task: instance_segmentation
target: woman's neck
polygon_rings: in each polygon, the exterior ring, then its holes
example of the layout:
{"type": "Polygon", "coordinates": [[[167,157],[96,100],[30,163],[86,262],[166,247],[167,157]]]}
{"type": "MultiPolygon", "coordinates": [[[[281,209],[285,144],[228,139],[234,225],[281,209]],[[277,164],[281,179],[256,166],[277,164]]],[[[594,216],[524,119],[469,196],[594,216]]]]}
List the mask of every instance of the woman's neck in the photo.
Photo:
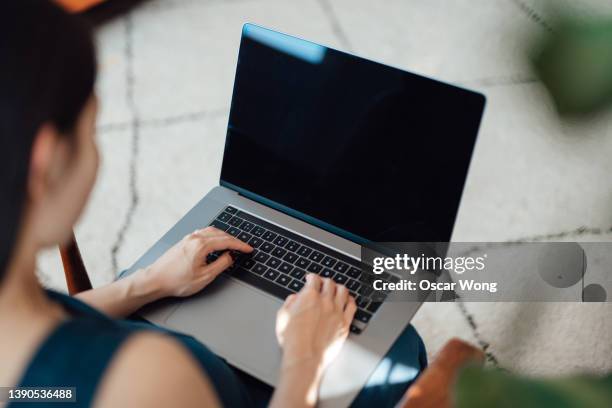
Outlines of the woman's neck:
{"type": "Polygon", "coordinates": [[[17,245],[17,249],[15,252],[4,277],[0,283],[0,316],[8,317],[12,316],[22,318],[26,315],[35,315],[38,317],[58,317],[58,308],[49,300],[40,284],[36,275],[36,255],[37,251],[34,245],[17,245]]]}

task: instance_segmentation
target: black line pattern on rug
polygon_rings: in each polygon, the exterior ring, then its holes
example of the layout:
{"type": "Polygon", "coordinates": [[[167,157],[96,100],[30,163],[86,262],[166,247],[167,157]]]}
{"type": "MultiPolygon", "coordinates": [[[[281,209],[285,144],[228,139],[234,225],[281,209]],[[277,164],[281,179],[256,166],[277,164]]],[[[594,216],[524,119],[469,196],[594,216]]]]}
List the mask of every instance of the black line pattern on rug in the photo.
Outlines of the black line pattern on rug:
{"type": "Polygon", "coordinates": [[[229,114],[229,110],[225,109],[212,110],[186,113],[168,117],[156,119],[150,119],[141,122],[141,127],[151,127],[155,128],[160,127],[165,127],[178,124],[198,121],[209,118],[220,118],[229,114]]]}
{"type": "Polygon", "coordinates": [[[462,301],[456,302],[456,303],[461,313],[464,317],[469,325],[473,335],[477,342],[479,346],[485,354],[486,360],[488,362],[495,367],[499,367],[499,361],[490,349],[490,343],[484,340],[481,335],[474,317],[467,309],[465,304],[462,301]]]}
{"type": "MultiPolygon", "coordinates": [[[[189,112],[173,116],[158,118],[139,120],[139,130],[151,128],[158,128],[170,126],[177,124],[195,122],[210,118],[218,118],[229,115],[229,111],[226,109],[216,109],[212,110],[189,112]]],[[[118,131],[123,131],[131,129],[134,121],[127,121],[125,122],[121,122],[109,123],[98,126],[97,132],[102,133],[108,133],[118,131]]]]}
{"type": "Polygon", "coordinates": [[[580,227],[570,230],[547,234],[543,234],[506,241],[506,243],[511,244],[516,243],[535,242],[548,241],[556,239],[562,239],[578,237],[586,235],[595,235],[597,236],[611,234],[612,232],[612,226],[603,228],[599,227],[594,227],[580,226],[580,227]]]}
{"type": "Polygon", "coordinates": [[[546,31],[550,33],[554,32],[554,29],[552,27],[542,15],[531,6],[522,0],[511,0],[511,2],[517,6],[526,16],[530,20],[541,27],[546,31]]]}
{"type": "Polygon", "coordinates": [[[111,248],[111,255],[112,269],[117,275],[118,271],[118,253],[124,241],[126,233],[132,223],[133,216],[136,210],[139,200],[137,185],[137,162],[139,150],[140,127],[134,92],[135,85],[134,64],[133,35],[133,23],[130,13],[125,18],[125,51],[126,63],[126,100],[128,108],[132,116],[131,129],[131,155],[129,161],[129,206],[123,222],[117,235],[115,242],[111,248]]]}
{"type": "Polygon", "coordinates": [[[329,0],[317,0],[327,16],[334,34],[338,39],[344,50],[350,52],[354,51],[353,47],[345,32],[340,23],[339,20],[330,3],[329,0]]]}

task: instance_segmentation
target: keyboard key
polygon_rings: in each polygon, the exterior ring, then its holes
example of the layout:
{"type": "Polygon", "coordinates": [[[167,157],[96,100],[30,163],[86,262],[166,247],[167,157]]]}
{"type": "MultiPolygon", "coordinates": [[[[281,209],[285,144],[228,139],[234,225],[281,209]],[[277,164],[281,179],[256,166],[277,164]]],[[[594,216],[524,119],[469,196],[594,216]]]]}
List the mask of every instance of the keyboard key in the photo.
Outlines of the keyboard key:
{"type": "Polygon", "coordinates": [[[365,309],[370,312],[375,313],[381,305],[383,303],[381,302],[374,302],[374,301],[370,303],[370,305],[365,309]]]}
{"type": "Polygon", "coordinates": [[[333,277],[334,273],[332,270],[328,269],[324,269],[321,273],[320,276],[327,278],[329,278],[333,277]]]}
{"type": "Polygon", "coordinates": [[[220,251],[214,251],[207,255],[206,262],[208,264],[209,264],[217,260],[221,253],[220,251]]]}
{"type": "Polygon", "coordinates": [[[291,241],[284,247],[288,250],[292,252],[296,252],[300,246],[299,244],[293,241],[291,241]]]}
{"type": "Polygon", "coordinates": [[[350,332],[356,334],[361,334],[363,330],[353,325],[351,325],[350,328],[350,332]]]}
{"type": "Polygon", "coordinates": [[[301,269],[297,268],[295,268],[291,271],[290,275],[295,278],[298,279],[300,279],[304,277],[305,275],[305,271],[301,269]]]}
{"type": "Polygon", "coordinates": [[[360,283],[357,281],[352,279],[348,279],[350,280],[346,283],[346,286],[350,291],[357,292],[360,287],[360,283]]]}
{"type": "Polygon", "coordinates": [[[266,265],[272,268],[277,268],[281,263],[281,261],[277,258],[271,257],[266,263],[266,265]]]}
{"type": "Polygon", "coordinates": [[[290,263],[294,263],[298,258],[298,256],[294,253],[288,252],[282,259],[290,263]]]}
{"type": "Polygon", "coordinates": [[[372,287],[364,285],[358,290],[358,292],[359,294],[365,296],[369,296],[373,291],[372,287]]]}
{"type": "Polygon", "coordinates": [[[310,263],[311,262],[304,258],[300,258],[296,261],[295,265],[301,268],[303,268],[305,269],[310,263]]]}
{"type": "Polygon", "coordinates": [[[234,217],[230,219],[228,223],[233,226],[237,227],[241,225],[244,221],[243,219],[236,216],[234,216],[234,217]]]}
{"type": "Polygon", "coordinates": [[[251,271],[259,275],[261,275],[266,272],[268,268],[263,265],[260,263],[256,263],[254,267],[250,270],[253,270],[251,271]]]}
{"type": "Polygon", "coordinates": [[[333,278],[334,281],[339,284],[344,284],[347,282],[348,278],[344,275],[337,273],[333,278]]]}
{"type": "Polygon", "coordinates": [[[287,244],[288,240],[288,239],[282,236],[279,236],[273,241],[277,246],[282,247],[287,244]]]}
{"type": "Polygon", "coordinates": [[[235,214],[237,211],[237,209],[231,206],[229,206],[225,208],[225,212],[229,213],[230,214],[235,214]]]}
{"type": "Polygon", "coordinates": [[[379,279],[378,275],[376,275],[372,273],[366,272],[367,273],[362,273],[360,279],[361,282],[370,286],[372,286],[372,285],[374,281],[379,279]]]}
{"type": "Polygon", "coordinates": [[[343,273],[348,270],[348,265],[344,263],[340,262],[338,262],[333,269],[339,272],[343,273]]]}
{"type": "Polygon", "coordinates": [[[273,255],[279,258],[281,258],[285,255],[287,251],[285,249],[278,247],[276,247],[272,252],[273,255]]]}
{"type": "Polygon", "coordinates": [[[288,286],[291,281],[291,278],[286,275],[282,274],[278,276],[275,281],[276,282],[284,286],[288,286]]]}
{"type": "Polygon", "coordinates": [[[255,264],[256,263],[254,259],[250,258],[247,259],[243,261],[245,262],[242,262],[241,267],[248,270],[252,268],[255,264]]]}
{"type": "Polygon", "coordinates": [[[216,218],[220,221],[226,223],[232,218],[232,215],[229,214],[225,212],[223,212],[216,218]]]}
{"type": "Polygon", "coordinates": [[[263,242],[260,238],[254,237],[248,241],[248,243],[249,245],[254,248],[257,248],[261,246],[263,242]]]}
{"type": "Polygon", "coordinates": [[[226,232],[231,235],[236,236],[240,234],[241,232],[238,228],[231,226],[226,232]]]}
{"type": "Polygon", "coordinates": [[[356,279],[361,275],[361,271],[358,269],[354,267],[352,267],[345,273],[350,277],[356,279]]]}
{"type": "Polygon", "coordinates": [[[360,321],[364,323],[368,323],[372,315],[362,310],[357,310],[355,314],[354,319],[360,321]]]}
{"type": "Polygon", "coordinates": [[[254,259],[258,262],[264,263],[269,259],[269,255],[265,253],[259,251],[254,255],[254,259]]]}
{"type": "Polygon", "coordinates": [[[254,227],[254,224],[250,222],[246,221],[245,221],[238,227],[242,230],[246,232],[250,232],[254,227]]]}
{"type": "Polygon", "coordinates": [[[304,283],[298,280],[294,280],[296,279],[292,280],[288,287],[293,290],[297,292],[301,290],[304,285],[304,283]]]}
{"type": "Polygon", "coordinates": [[[315,262],[319,262],[324,258],[324,254],[321,253],[317,251],[313,251],[311,255],[310,254],[309,259],[315,261],[315,262]]]}
{"type": "Polygon", "coordinates": [[[293,266],[285,262],[283,262],[278,268],[278,270],[286,274],[289,274],[293,268],[293,266]]]}
{"type": "Polygon", "coordinates": [[[266,231],[262,236],[263,239],[269,242],[273,241],[276,237],[278,235],[270,231],[266,231]]]}
{"type": "Polygon", "coordinates": [[[311,265],[306,269],[310,272],[314,273],[318,273],[323,269],[322,266],[313,262],[313,263],[309,264],[311,265]]]}
{"type": "Polygon", "coordinates": [[[358,296],[356,299],[356,303],[357,307],[361,308],[365,308],[367,305],[369,301],[370,300],[362,296],[358,296]]]}
{"type": "Polygon", "coordinates": [[[245,232],[242,232],[236,237],[240,240],[246,242],[248,242],[252,237],[251,235],[245,232]]]}
{"type": "Polygon", "coordinates": [[[214,220],[213,222],[212,220],[211,226],[223,231],[227,231],[230,227],[229,225],[225,223],[218,220],[214,220]]]}
{"type": "Polygon", "coordinates": [[[270,253],[275,247],[274,245],[268,242],[264,242],[259,249],[267,253],[270,253]]]}
{"type": "Polygon", "coordinates": [[[263,228],[259,226],[255,226],[251,231],[252,234],[257,237],[262,237],[266,230],[263,228]]]}
{"type": "Polygon", "coordinates": [[[263,276],[268,279],[271,280],[275,280],[280,274],[280,273],[271,269],[268,269],[264,274],[263,276]]]}
{"type": "Polygon", "coordinates": [[[322,263],[322,265],[327,267],[329,268],[333,267],[336,262],[337,262],[336,260],[328,256],[326,256],[321,263],[322,263]]]}
{"type": "Polygon", "coordinates": [[[307,257],[312,251],[313,250],[305,246],[302,246],[297,252],[299,256],[307,257]]]}

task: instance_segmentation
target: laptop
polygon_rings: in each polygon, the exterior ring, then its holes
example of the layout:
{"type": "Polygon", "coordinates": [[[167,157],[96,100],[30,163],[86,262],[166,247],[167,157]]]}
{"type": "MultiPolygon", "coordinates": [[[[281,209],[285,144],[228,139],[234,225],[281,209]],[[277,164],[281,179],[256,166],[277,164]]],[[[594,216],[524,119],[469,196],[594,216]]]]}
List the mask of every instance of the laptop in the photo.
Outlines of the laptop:
{"type": "Polygon", "coordinates": [[[277,383],[281,354],[274,332],[276,312],[288,295],[302,289],[305,273],[316,273],[347,286],[356,299],[359,307],[343,350],[325,374],[320,391],[320,406],[348,406],[419,308],[420,302],[387,302],[370,300],[371,291],[361,275],[369,272],[360,268],[361,246],[370,242],[449,242],[451,236],[486,99],[480,94],[248,23],[243,28],[219,185],[210,191],[128,270],[128,274],[148,265],[186,235],[210,224],[256,247],[252,255],[243,257],[200,293],[187,299],[167,299],[141,311],[143,317],[161,326],[191,334],[232,365],[273,386],[277,383]]]}

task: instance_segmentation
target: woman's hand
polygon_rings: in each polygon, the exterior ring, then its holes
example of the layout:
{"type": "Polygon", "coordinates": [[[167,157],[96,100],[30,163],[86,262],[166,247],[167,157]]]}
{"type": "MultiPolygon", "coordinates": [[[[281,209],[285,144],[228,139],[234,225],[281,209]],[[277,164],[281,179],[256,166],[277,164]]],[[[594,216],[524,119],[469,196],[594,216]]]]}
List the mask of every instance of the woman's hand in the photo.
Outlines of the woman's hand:
{"type": "Polygon", "coordinates": [[[338,353],[342,345],[348,336],[350,325],[356,310],[356,303],[345,286],[336,284],[333,280],[309,273],[306,277],[306,283],[300,292],[289,296],[277,314],[276,332],[279,343],[283,349],[286,364],[296,363],[308,359],[314,359],[324,369],[338,353]]]}
{"type": "Polygon", "coordinates": [[[110,316],[120,318],[128,316],[145,305],[168,296],[187,296],[200,291],[233,263],[233,259],[228,250],[238,251],[248,253],[253,250],[250,246],[228,234],[212,227],[208,227],[189,234],[159,258],[155,263],[144,269],[139,270],[124,278],[101,287],[82,292],[77,296],[82,300],[110,316]],[[216,251],[226,251],[214,262],[207,264],[207,258],[210,253],[216,251]]]}
{"type": "Polygon", "coordinates": [[[147,273],[155,282],[162,296],[170,296],[183,297],[197,293],[213,281],[222,272],[232,265],[233,259],[230,250],[246,253],[252,252],[253,248],[247,244],[224,232],[212,227],[208,227],[189,234],[165,253],[154,263],[148,268],[147,273]],[[217,251],[225,251],[218,259],[207,265],[207,255],[217,251]]]}
{"type": "Polygon", "coordinates": [[[350,326],[356,310],[356,303],[346,287],[337,284],[331,279],[323,279],[316,275],[310,273],[306,278],[306,283],[300,292],[289,296],[277,314],[276,333],[279,343],[283,349],[283,359],[281,369],[281,380],[274,397],[272,406],[310,406],[314,405],[320,380],[325,369],[338,354],[348,335],[350,326]]]}

